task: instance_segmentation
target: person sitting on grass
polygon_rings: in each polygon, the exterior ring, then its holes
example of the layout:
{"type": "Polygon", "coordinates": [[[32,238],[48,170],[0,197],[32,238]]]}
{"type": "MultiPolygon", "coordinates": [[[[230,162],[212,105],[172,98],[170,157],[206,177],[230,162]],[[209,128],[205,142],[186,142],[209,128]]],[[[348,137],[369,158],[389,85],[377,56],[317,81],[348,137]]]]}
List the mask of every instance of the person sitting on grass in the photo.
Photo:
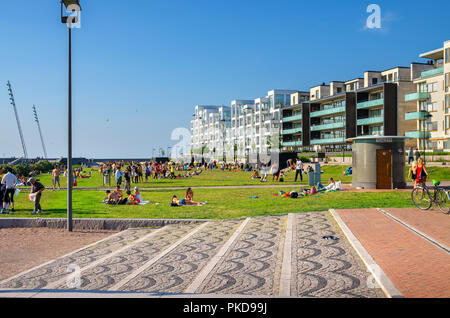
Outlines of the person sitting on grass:
{"type": "Polygon", "coordinates": [[[325,188],[320,182],[317,184],[317,188],[318,192],[329,191],[334,191],[339,189],[338,185],[336,183],[332,177],[329,179],[329,183],[325,188]]]}
{"type": "Polygon", "coordinates": [[[139,189],[140,188],[136,187],[135,186],[133,194],[137,199],[140,202],[138,203],[142,203],[143,201],[141,194],[140,195],[139,189]]]}
{"type": "Polygon", "coordinates": [[[121,200],[123,196],[123,193],[119,186],[116,186],[116,188],[114,192],[121,200]]]}
{"type": "Polygon", "coordinates": [[[131,191],[127,191],[127,200],[128,198],[127,203],[129,205],[138,205],[140,202],[138,198],[133,194],[132,195],[131,191]]]}
{"type": "Polygon", "coordinates": [[[252,174],[250,178],[253,179],[260,179],[261,177],[259,174],[258,170],[255,169],[252,174]]]}

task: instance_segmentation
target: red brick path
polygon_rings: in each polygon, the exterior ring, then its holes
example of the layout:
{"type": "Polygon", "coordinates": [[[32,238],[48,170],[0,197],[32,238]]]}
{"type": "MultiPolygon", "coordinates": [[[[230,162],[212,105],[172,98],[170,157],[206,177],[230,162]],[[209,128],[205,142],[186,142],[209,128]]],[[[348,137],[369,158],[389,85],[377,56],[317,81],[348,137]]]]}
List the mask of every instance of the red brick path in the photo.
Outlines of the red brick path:
{"type": "Polygon", "coordinates": [[[450,215],[446,215],[442,213],[437,209],[433,210],[425,211],[415,208],[391,208],[387,209],[382,209],[420,231],[430,236],[439,242],[444,244],[450,248],[450,215]]]}
{"type": "MultiPolygon", "coordinates": [[[[359,210],[340,210],[336,211],[349,228],[394,284],[405,297],[418,297],[422,298],[439,297],[450,298],[450,255],[409,230],[403,226],[374,209],[363,209],[359,210]]],[[[406,212],[399,212],[394,209],[385,209],[395,215],[402,215],[405,222],[416,223],[411,225],[424,232],[428,231],[431,236],[436,235],[435,239],[443,242],[442,237],[447,233],[447,238],[450,234],[450,228],[438,225],[442,217],[438,216],[425,217],[424,221],[420,221],[420,215],[406,212]]]]}

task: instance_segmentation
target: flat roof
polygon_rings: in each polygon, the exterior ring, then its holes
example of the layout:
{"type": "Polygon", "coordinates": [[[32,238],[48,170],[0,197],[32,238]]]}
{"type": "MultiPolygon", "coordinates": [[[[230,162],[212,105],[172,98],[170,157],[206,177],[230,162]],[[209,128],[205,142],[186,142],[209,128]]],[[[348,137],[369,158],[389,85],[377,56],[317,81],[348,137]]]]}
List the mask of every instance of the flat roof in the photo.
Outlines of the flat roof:
{"type": "Polygon", "coordinates": [[[432,59],[438,59],[443,58],[444,49],[443,48],[439,48],[431,51],[420,54],[419,57],[423,58],[432,59]]]}

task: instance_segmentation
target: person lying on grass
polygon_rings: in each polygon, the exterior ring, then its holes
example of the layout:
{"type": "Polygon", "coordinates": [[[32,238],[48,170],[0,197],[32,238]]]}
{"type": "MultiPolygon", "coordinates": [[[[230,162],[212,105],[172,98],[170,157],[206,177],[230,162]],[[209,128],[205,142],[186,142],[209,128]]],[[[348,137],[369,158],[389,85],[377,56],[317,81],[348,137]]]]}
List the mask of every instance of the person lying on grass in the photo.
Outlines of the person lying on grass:
{"type": "Polygon", "coordinates": [[[184,199],[178,199],[177,196],[174,195],[172,198],[171,206],[202,206],[205,204],[203,203],[196,202],[188,199],[182,198],[184,199]]]}

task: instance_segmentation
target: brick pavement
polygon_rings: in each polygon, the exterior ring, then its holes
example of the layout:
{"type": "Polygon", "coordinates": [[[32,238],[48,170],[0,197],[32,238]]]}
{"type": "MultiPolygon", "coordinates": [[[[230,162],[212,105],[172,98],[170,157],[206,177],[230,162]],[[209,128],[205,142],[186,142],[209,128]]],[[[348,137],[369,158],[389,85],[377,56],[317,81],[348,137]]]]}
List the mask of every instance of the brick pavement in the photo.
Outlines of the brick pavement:
{"type": "MultiPolygon", "coordinates": [[[[450,297],[450,255],[375,209],[361,209],[357,210],[335,210],[352,232],[400,291],[406,297],[418,297],[422,298],[441,297],[446,298],[450,297]]],[[[450,232],[449,228],[442,225],[436,225],[442,217],[437,215],[430,215],[421,222],[417,213],[405,211],[400,212],[393,209],[386,209],[412,223],[421,228],[441,238],[450,232]]]]}
{"type": "Polygon", "coordinates": [[[415,208],[389,208],[384,210],[424,233],[432,237],[436,240],[450,247],[450,215],[446,215],[439,211],[437,208],[433,210],[425,211],[415,208]]]}

